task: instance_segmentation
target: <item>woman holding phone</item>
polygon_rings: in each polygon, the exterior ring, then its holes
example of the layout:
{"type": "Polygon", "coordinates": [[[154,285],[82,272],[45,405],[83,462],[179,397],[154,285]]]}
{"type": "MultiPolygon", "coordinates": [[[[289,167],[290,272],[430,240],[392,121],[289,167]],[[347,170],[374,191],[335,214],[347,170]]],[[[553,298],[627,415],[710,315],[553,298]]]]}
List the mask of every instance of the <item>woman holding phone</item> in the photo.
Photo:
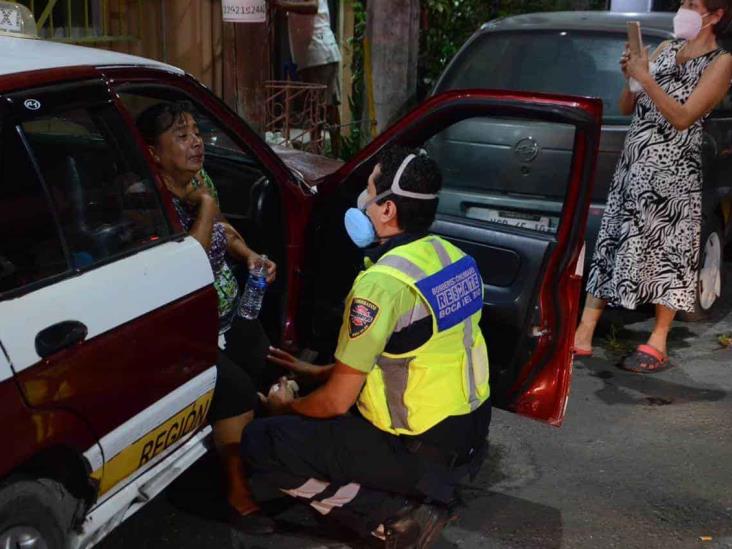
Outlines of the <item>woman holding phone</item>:
{"type": "Polygon", "coordinates": [[[633,372],[648,373],[658,372],[668,368],[667,337],[677,310],[692,311],[695,305],[702,215],[702,124],[707,115],[726,94],[732,78],[732,56],[718,45],[717,39],[725,30],[731,17],[729,0],[684,0],[674,19],[675,39],[662,43],[650,57],[644,48],[636,55],[626,48],[619,62],[626,79],[636,80],[643,90],[633,94],[626,83],[620,97],[620,111],[633,117],[612,182],[588,278],[586,303],[575,337],[575,356],[591,356],[593,333],[606,303],[631,309],[648,302],[655,305],[655,326],[646,344],[639,346],[620,366],[633,372]]]}

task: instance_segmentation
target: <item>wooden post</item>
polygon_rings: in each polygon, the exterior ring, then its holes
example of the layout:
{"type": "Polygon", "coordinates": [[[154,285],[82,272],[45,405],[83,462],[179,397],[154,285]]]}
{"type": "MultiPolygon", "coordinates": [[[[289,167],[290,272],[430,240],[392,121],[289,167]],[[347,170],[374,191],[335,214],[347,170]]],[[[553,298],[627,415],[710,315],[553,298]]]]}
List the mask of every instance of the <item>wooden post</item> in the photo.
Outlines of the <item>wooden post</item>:
{"type": "Polygon", "coordinates": [[[352,72],[351,68],[353,59],[353,49],[349,41],[353,38],[355,21],[353,5],[353,0],[341,0],[340,5],[341,15],[340,20],[338,42],[340,45],[342,57],[341,68],[341,94],[340,119],[343,126],[341,132],[342,136],[349,136],[351,129],[352,115],[350,107],[350,102],[352,94],[352,72]]]}
{"type": "MultiPolygon", "coordinates": [[[[367,8],[367,53],[370,53],[370,67],[373,78],[372,84],[374,109],[376,115],[377,131],[380,132],[390,124],[404,106],[411,101],[416,93],[417,75],[417,60],[419,41],[419,21],[420,9],[419,0],[369,0],[367,8]]],[[[367,100],[370,93],[368,79],[369,64],[367,60],[367,100]]]]}
{"type": "Polygon", "coordinates": [[[223,23],[222,42],[223,58],[223,99],[257,131],[263,133],[265,125],[265,96],[264,81],[271,79],[271,51],[269,27],[268,23],[223,23]]]}
{"type": "Polygon", "coordinates": [[[222,42],[223,72],[222,76],[223,82],[222,98],[230,108],[237,110],[236,60],[235,35],[235,25],[230,23],[222,23],[222,42]]]}

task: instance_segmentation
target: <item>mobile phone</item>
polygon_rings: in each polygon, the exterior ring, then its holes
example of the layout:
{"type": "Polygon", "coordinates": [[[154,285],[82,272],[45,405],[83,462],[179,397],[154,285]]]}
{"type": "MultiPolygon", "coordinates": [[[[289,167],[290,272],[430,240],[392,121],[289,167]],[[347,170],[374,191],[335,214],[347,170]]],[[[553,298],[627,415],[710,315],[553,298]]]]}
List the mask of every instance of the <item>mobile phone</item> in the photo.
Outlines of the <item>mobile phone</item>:
{"type": "Polygon", "coordinates": [[[641,33],[640,22],[638,21],[627,21],[627,29],[629,49],[632,55],[636,56],[640,55],[643,46],[641,33]]]}

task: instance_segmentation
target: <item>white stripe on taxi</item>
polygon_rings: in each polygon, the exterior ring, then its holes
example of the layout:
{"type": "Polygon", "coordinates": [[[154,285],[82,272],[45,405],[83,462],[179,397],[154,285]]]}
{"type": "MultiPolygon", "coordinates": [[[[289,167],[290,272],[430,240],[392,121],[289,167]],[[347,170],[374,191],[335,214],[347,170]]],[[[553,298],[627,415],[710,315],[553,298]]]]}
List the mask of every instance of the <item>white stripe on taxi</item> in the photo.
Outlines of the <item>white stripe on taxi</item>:
{"type": "MultiPolygon", "coordinates": [[[[190,236],[180,241],[168,242],[32,292],[14,299],[0,301],[0,339],[10,359],[13,369],[17,373],[35,364],[41,360],[35,349],[35,337],[42,330],[59,322],[73,320],[84,323],[88,329],[87,340],[104,333],[213,283],[213,274],[202,246],[190,236]],[[108,296],[118,296],[116,300],[109,301],[108,296]]],[[[7,373],[0,369],[0,381],[4,380],[7,373]]]]}

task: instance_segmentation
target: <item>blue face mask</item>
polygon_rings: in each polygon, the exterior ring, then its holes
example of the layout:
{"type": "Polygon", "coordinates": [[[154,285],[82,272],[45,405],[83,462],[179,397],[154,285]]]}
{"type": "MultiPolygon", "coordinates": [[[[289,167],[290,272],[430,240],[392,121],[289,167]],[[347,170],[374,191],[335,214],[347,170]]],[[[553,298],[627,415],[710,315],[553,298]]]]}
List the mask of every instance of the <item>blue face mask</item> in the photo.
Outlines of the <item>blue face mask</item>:
{"type": "Polygon", "coordinates": [[[368,190],[364,190],[358,197],[356,208],[349,208],[346,212],[344,220],[346,230],[350,238],[359,248],[365,248],[374,242],[377,237],[374,225],[366,213],[366,210],[371,203],[375,201],[378,197],[370,201],[366,200],[368,190]]]}
{"type": "Polygon", "coordinates": [[[368,191],[364,190],[357,199],[357,207],[347,209],[344,219],[345,228],[352,241],[360,248],[364,248],[374,243],[378,236],[371,220],[366,213],[367,208],[372,204],[392,194],[409,198],[423,200],[433,200],[437,198],[437,194],[426,194],[407,191],[400,187],[399,182],[404,171],[411,160],[416,156],[410,153],[404,160],[395,174],[391,188],[368,200],[368,191]]]}

